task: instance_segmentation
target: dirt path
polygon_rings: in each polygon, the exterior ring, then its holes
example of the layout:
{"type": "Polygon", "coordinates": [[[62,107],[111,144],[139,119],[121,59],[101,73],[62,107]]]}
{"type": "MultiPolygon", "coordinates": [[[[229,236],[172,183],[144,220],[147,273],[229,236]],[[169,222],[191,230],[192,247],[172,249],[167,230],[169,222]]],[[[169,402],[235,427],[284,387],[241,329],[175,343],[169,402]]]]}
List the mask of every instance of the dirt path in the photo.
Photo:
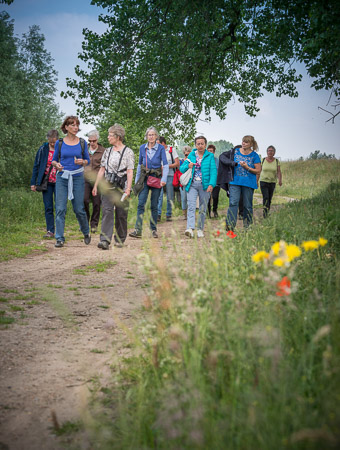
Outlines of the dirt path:
{"type": "MultiPolygon", "coordinates": [[[[48,252],[0,264],[0,309],[16,319],[14,323],[0,329],[1,344],[0,349],[0,450],[8,449],[15,450],[59,449],[63,448],[59,438],[53,432],[52,410],[60,424],[69,421],[75,422],[86,404],[91,380],[95,378],[104,385],[109,381],[111,356],[123,353],[126,339],[121,327],[117,327],[117,318],[130,327],[141,313],[145,285],[148,281],[138,265],[138,256],[151,239],[139,240],[127,239],[125,247],[121,249],[113,248],[106,252],[97,248],[99,236],[93,235],[91,244],[87,247],[80,241],[70,241],[61,249],[55,249],[53,241],[47,242],[48,252]],[[95,269],[105,268],[101,273],[95,269]]],[[[171,251],[172,230],[178,230],[179,245],[189,245],[190,240],[184,236],[186,221],[178,218],[171,223],[163,222],[158,226],[160,238],[157,242],[166,257],[170,257],[171,251]]],[[[223,229],[223,219],[219,221],[209,221],[212,228],[223,229]]],[[[260,217],[262,210],[256,210],[255,214],[260,217]]]]}

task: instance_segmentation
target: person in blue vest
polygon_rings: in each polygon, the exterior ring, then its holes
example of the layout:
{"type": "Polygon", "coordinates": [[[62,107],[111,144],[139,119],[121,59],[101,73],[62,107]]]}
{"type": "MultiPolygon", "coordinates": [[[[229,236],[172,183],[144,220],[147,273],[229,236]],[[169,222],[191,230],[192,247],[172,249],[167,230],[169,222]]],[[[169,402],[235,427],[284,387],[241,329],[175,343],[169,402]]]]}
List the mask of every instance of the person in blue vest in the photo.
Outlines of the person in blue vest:
{"type": "Polygon", "coordinates": [[[195,217],[197,196],[199,199],[199,213],[197,227],[197,238],[204,238],[204,227],[207,205],[209,201],[211,193],[216,184],[217,172],[214,155],[206,150],[207,141],[204,136],[195,137],[195,147],[180,167],[180,171],[184,173],[188,170],[192,170],[192,175],[190,180],[186,187],[188,207],[187,216],[187,228],[185,232],[186,236],[193,238],[196,222],[195,217]]]}
{"type": "Polygon", "coordinates": [[[55,231],[54,210],[55,189],[56,179],[56,169],[51,167],[55,144],[59,137],[59,132],[53,129],[48,131],[47,136],[48,142],[44,143],[39,149],[36,155],[33,168],[31,182],[31,190],[35,192],[37,191],[37,186],[40,186],[45,175],[48,176],[47,190],[42,191],[43,200],[45,211],[46,233],[43,237],[46,239],[53,239],[55,231]]]}
{"type": "Polygon", "coordinates": [[[84,242],[87,246],[91,241],[89,226],[84,204],[84,191],[85,187],[84,172],[84,167],[90,163],[90,159],[86,142],[77,137],[80,123],[77,116],[67,116],[62,124],[61,129],[66,136],[62,141],[60,147],[58,139],[55,145],[55,149],[53,157],[52,164],[58,171],[56,179],[56,231],[55,235],[56,241],[55,247],[60,248],[64,246],[65,239],[64,234],[66,212],[68,198],[72,203],[73,209],[76,215],[81,231],[84,236],[84,242]]]}
{"type": "Polygon", "coordinates": [[[148,143],[140,145],[139,159],[133,192],[138,196],[137,216],[135,226],[135,230],[129,234],[130,237],[137,238],[142,238],[143,217],[145,210],[145,205],[147,201],[150,190],[151,192],[151,212],[150,227],[153,238],[158,238],[157,230],[158,208],[158,204],[161,188],[166,185],[169,170],[169,166],[164,146],[156,142],[159,137],[157,130],[153,127],[149,127],[146,131],[145,138],[148,143]]]}

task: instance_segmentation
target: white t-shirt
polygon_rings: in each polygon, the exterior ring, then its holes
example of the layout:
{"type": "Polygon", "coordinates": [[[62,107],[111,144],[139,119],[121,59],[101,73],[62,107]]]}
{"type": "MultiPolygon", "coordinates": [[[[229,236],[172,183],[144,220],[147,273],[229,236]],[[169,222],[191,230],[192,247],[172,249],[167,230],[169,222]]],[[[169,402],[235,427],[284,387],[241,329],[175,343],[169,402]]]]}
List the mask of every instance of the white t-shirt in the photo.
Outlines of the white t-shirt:
{"type": "MultiPolygon", "coordinates": [[[[171,158],[171,154],[169,153],[170,147],[169,145],[166,150],[166,154],[167,160],[169,165],[175,163],[175,159],[178,158],[178,154],[175,148],[173,146],[172,149],[172,156],[171,158]],[[173,157],[173,160],[172,162],[172,158],[173,157]]],[[[174,170],[173,168],[169,168],[169,171],[168,176],[173,176],[174,174],[174,170]]]]}

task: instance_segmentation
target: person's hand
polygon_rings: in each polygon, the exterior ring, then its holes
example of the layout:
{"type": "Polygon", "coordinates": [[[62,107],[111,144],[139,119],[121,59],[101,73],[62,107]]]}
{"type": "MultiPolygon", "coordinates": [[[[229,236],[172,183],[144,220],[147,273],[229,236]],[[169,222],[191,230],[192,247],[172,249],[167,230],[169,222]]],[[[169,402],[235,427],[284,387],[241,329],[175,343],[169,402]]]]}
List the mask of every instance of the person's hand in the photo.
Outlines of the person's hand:
{"type": "Polygon", "coordinates": [[[195,164],[196,163],[190,162],[189,165],[190,170],[195,164]]]}
{"type": "Polygon", "coordinates": [[[166,184],[166,182],[161,181],[160,185],[161,183],[161,187],[164,187],[166,184]]]}
{"type": "Polygon", "coordinates": [[[31,190],[35,192],[36,191],[36,187],[37,186],[33,185],[29,187],[31,188],[31,190]]]}
{"type": "Polygon", "coordinates": [[[74,158],[74,163],[77,165],[84,165],[84,162],[84,161],[86,161],[81,158],[74,158]]]}
{"type": "Polygon", "coordinates": [[[60,164],[62,163],[57,162],[55,165],[56,170],[59,171],[63,170],[64,167],[60,164]]]}
{"type": "Polygon", "coordinates": [[[130,197],[131,191],[131,190],[132,189],[128,188],[125,190],[126,198],[129,197],[130,197]]]}
{"type": "Polygon", "coordinates": [[[213,186],[211,185],[209,185],[207,189],[207,192],[211,193],[213,190],[213,186]]]}
{"type": "Polygon", "coordinates": [[[97,195],[97,186],[94,186],[92,190],[92,195],[95,196],[97,195]]]}
{"type": "Polygon", "coordinates": [[[244,161],[240,161],[240,163],[239,163],[241,166],[243,168],[247,170],[248,170],[248,166],[246,162],[244,161]]]}

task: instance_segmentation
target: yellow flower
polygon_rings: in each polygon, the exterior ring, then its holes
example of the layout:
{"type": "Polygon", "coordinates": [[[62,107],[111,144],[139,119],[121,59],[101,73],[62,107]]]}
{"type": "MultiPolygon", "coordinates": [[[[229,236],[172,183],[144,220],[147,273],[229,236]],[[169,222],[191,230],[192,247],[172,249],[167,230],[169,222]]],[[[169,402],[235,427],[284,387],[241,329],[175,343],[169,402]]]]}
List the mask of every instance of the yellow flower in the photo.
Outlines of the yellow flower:
{"type": "Polygon", "coordinates": [[[256,263],[263,261],[269,258],[269,253],[268,253],[264,251],[260,251],[258,252],[252,256],[252,260],[256,263]]]}
{"type": "Polygon", "coordinates": [[[276,258],[273,263],[273,265],[280,267],[282,267],[284,264],[284,260],[281,258],[276,258]]]}
{"type": "Polygon", "coordinates": [[[275,256],[278,256],[280,251],[281,250],[285,250],[286,246],[286,245],[285,241],[281,240],[281,241],[274,243],[271,248],[275,256]]]}
{"type": "Polygon", "coordinates": [[[289,262],[300,256],[302,252],[301,253],[301,249],[297,246],[293,244],[289,244],[286,248],[286,254],[289,262]]]}
{"type": "Polygon", "coordinates": [[[328,240],[321,237],[320,236],[318,243],[319,241],[319,245],[321,246],[325,246],[328,242],[328,240]]]}
{"type": "Polygon", "coordinates": [[[319,242],[315,240],[311,240],[309,241],[303,241],[301,245],[301,247],[303,247],[305,251],[311,251],[317,249],[319,246],[319,242]]]}

